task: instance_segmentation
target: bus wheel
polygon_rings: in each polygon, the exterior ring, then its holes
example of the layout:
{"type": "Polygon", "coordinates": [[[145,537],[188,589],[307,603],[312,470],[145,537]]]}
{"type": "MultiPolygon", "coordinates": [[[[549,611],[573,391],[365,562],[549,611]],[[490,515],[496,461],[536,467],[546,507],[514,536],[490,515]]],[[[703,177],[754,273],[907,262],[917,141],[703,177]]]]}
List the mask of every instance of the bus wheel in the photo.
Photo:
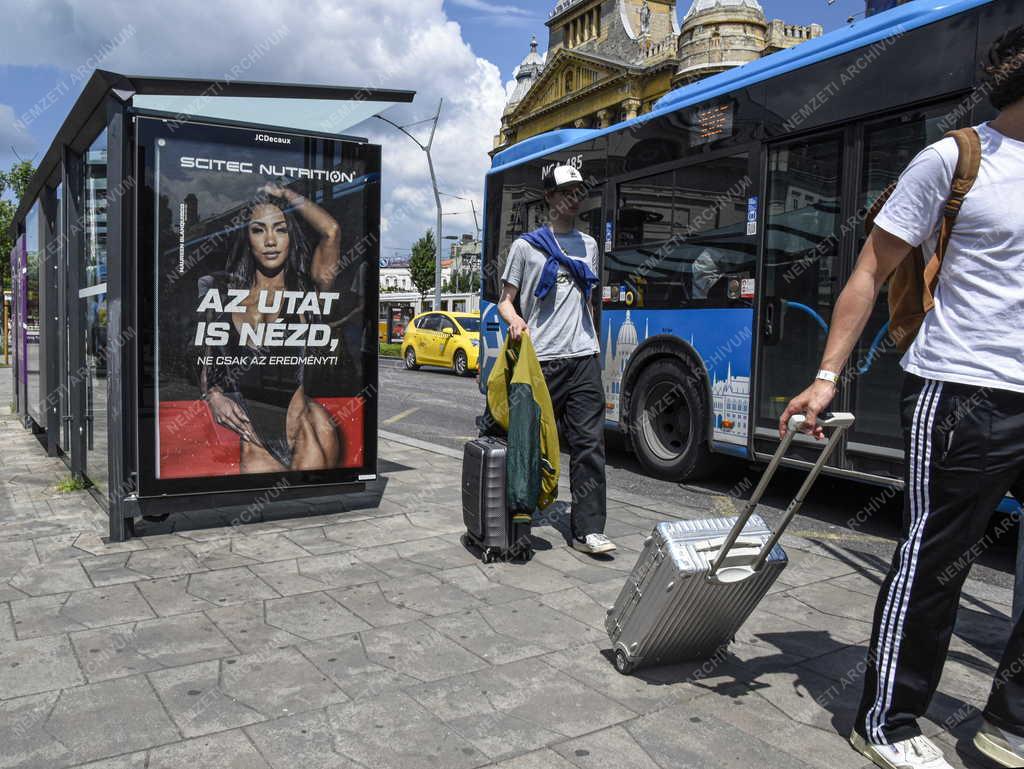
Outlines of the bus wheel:
{"type": "Polygon", "coordinates": [[[709,451],[707,434],[709,419],[706,402],[696,379],[683,363],[672,358],[655,361],[642,370],[631,388],[629,430],[629,436],[638,461],[651,476],[676,481],[698,479],[713,470],[715,456],[709,451]]]}

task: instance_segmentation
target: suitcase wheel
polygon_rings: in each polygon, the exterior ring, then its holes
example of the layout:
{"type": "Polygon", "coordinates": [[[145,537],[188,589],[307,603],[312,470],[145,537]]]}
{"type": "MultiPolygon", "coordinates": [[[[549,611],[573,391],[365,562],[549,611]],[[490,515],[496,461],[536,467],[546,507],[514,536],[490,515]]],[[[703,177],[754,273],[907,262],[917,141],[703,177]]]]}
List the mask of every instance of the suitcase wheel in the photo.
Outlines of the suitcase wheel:
{"type": "Polygon", "coordinates": [[[620,674],[628,675],[635,669],[635,664],[626,657],[625,653],[620,649],[616,649],[614,657],[614,662],[615,668],[620,674]]]}
{"type": "Polygon", "coordinates": [[[484,549],[481,555],[481,559],[483,563],[488,564],[496,560],[495,557],[490,549],[484,549]]]}

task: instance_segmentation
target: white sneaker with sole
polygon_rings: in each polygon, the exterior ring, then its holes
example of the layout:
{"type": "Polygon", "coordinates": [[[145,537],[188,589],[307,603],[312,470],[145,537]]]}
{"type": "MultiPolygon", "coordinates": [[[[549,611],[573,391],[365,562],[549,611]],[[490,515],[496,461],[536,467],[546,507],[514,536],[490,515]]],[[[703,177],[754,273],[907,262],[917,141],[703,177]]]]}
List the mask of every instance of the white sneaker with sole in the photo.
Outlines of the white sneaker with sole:
{"type": "Polygon", "coordinates": [[[1002,766],[1014,768],[1024,767],[1024,738],[1004,730],[983,719],[981,726],[973,741],[977,749],[985,755],[1002,766]]]}
{"type": "Polygon", "coordinates": [[[611,552],[617,549],[616,545],[609,540],[608,537],[600,533],[586,535],[584,538],[574,538],[572,544],[573,548],[579,551],[590,554],[599,554],[611,552]]]}
{"type": "Polygon", "coordinates": [[[930,740],[922,735],[891,744],[872,744],[867,742],[855,732],[850,737],[850,744],[859,752],[883,769],[953,769],[952,765],[945,760],[942,751],[930,740]]]}

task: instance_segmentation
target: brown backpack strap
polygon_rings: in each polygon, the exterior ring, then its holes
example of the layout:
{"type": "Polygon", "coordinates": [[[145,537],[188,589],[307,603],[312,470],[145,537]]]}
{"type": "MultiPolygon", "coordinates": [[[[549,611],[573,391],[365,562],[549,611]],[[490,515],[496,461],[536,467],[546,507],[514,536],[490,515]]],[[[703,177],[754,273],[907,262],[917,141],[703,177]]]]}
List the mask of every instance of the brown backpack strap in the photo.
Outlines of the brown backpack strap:
{"type": "Polygon", "coordinates": [[[945,136],[955,139],[958,149],[958,160],[951,186],[950,195],[944,207],[934,257],[926,264],[924,277],[925,287],[924,307],[927,312],[934,304],[933,298],[942,264],[955,223],[967,195],[973,187],[979,174],[982,154],[980,136],[974,128],[969,127],[949,132],[945,136]]]}

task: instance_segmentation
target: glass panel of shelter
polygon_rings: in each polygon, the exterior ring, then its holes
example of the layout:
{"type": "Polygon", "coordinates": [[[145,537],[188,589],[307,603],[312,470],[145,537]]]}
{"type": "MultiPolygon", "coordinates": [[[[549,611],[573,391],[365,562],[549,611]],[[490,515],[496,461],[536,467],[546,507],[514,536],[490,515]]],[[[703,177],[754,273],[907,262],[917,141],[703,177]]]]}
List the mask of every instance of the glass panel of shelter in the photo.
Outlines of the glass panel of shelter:
{"type": "Polygon", "coordinates": [[[69,452],[71,423],[70,412],[70,388],[72,384],[68,355],[69,335],[69,325],[67,318],[66,276],[68,267],[68,256],[65,215],[64,186],[61,182],[56,188],[57,211],[55,232],[56,245],[48,250],[50,258],[57,258],[57,292],[56,311],[58,315],[58,383],[57,387],[58,415],[58,445],[61,451],[69,452]]]}
{"type": "Polygon", "coordinates": [[[23,321],[23,329],[25,344],[26,413],[40,428],[45,427],[45,418],[42,408],[40,339],[41,331],[40,302],[42,247],[41,229],[43,217],[41,201],[37,200],[29,211],[25,221],[26,252],[25,293],[25,313],[23,321]]]}
{"type": "Polygon", "coordinates": [[[80,326],[83,331],[84,358],[85,410],[83,423],[86,435],[85,475],[105,496],[108,480],[106,379],[107,375],[107,155],[107,137],[105,129],[82,156],[83,202],[83,252],[79,260],[80,278],[77,310],[80,314],[80,326]]]}

